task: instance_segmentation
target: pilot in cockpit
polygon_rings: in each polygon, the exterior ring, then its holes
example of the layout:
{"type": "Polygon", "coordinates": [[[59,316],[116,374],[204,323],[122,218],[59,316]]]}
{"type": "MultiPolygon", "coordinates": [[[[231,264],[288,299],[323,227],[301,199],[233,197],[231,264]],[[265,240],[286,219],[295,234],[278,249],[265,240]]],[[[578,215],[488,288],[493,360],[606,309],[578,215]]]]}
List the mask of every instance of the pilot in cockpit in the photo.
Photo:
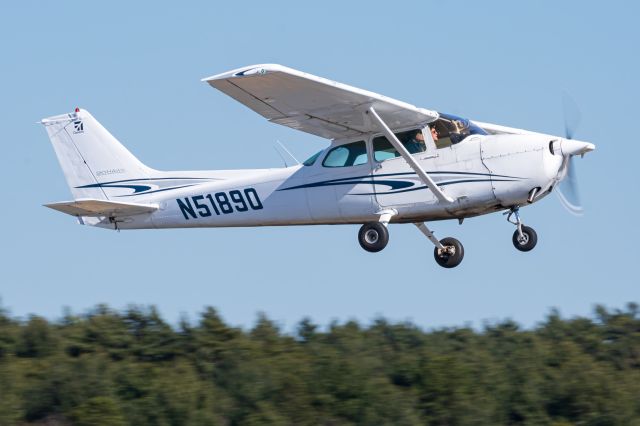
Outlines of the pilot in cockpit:
{"type": "Polygon", "coordinates": [[[438,141],[439,137],[438,132],[435,126],[435,124],[433,124],[430,126],[430,130],[433,141],[438,141]]]}

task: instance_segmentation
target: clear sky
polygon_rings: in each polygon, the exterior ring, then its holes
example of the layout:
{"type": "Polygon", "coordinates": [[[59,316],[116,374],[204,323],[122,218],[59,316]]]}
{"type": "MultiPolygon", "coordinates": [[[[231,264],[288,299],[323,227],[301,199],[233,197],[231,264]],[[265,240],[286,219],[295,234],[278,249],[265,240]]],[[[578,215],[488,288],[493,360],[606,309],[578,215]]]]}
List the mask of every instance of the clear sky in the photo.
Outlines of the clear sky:
{"type": "Polygon", "coordinates": [[[627,301],[639,301],[638,190],[633,173],[638,170],[638,128],[640,9],[637,2],[439,2],[180,2],[5,2],[0,13],[0,121],[3,130],[0,174],[2,195],[0,252],[2,305],[21,318],[34,313],[57,319],[66,305],[79,314],[101,302],[120,309],[130,304],[155,305],[173,323],[184,313],[194,320],[205,305],[214,305],[231,325],[251,326],[260,310],[289,330],[306,315],[320,324],[353,319],[366,323],[381,315],[393,320],[411,320],[423,328],[470,324],[509,318],[531,327],[555,306],[566,316],[589,314],[596,303],[622,308],[627,301]],[[40,206],[71,197],[44,129],[34,123],[43,117],[72,111],[76,105],[87,109],[143,162],[157,169],[173,170],[276,167],[282,163],[273,147],[279,139],[301,160],[326,145],[324,140],[272,124],[199,80],[204,77],[249,64],[279,63],[425,107],[484,121],[558,134],[563,132],[561,92],[568,91],[581,109],[582,121],[574,137],[597,144],[597,150],[576,163],[586,215],[578,219],[565,212],[554,195],[522,211],[525,221],[538,231],[539,245],[530,253],[518,253],[511,244],[512,227],[500,213],[468,220],[461,226],[452,221],[431,224],[438,237],[454,236],[465,244],[465,260],[457,269],[445,270],[434,264],[432,244],[411,225],[390,225],[390,245],[377,255],[364,252],[357,243],[357,226],[179,230],[114,232],[77,225],[75,219],[40,206]]]}

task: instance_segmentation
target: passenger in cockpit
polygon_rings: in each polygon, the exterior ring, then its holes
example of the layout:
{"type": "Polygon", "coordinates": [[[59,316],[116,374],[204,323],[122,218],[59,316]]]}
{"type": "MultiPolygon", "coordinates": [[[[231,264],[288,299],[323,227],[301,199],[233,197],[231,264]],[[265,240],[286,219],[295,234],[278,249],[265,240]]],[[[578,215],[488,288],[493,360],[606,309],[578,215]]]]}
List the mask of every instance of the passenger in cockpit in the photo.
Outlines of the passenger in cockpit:
{"type": "Polygon", "coordinates": [[[403,144],[410,154],[414,154],[426,151],[426,145],[424,140],[424,136],[421,130],[417,130],[412,136],[412,138],[403,144]]]}

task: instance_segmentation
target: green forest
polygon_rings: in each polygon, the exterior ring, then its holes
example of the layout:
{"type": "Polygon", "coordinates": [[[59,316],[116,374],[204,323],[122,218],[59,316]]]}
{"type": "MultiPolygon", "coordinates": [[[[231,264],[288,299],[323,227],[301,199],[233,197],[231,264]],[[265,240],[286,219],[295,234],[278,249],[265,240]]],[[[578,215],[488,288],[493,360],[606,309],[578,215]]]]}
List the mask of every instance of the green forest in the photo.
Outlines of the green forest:
{"type": "Polygon", "coordinates": [[[393,323],[381,318],[364,325],[351,321],[320,326],[305,318],[295,326],[295,332],[287,332],[264,315],[260,315],[251,329],[229,326],[214,308],[207,308],[194,320],[172,325],[166,322],[154,307],[131,307],[122,311],[99,305],[83,315],[66,314],[55,322],[36,316],[18,320],[0,309],[0,425],[492,425],[640,425],[640,311],[635,303],[619,311],[597,306],[590,317],[565,318],[553,310],[538,325],[526,329],[509,320],[485,324],[480,328],[465,327],[426,329],[407,322],[393,323]]]}

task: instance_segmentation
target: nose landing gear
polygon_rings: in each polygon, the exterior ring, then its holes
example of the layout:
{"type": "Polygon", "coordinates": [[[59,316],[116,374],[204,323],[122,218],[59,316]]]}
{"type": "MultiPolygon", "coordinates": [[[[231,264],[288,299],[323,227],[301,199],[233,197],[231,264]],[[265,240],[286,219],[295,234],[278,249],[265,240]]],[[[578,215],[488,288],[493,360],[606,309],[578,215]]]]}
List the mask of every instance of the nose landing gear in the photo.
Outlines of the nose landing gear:
{"type": "Polygon", "coordinates": [[[525,252],[531,251],[537,245],[537,234],[533,228],[523,225],[522,221],[519,214],[519,206],[515,206],[511,208],[510,212],[503,214],[508,214],[507,221],[517,226],[517,228],[512,237],[512,241],[515,248],[520,251],[525,252]],[[510,219],[514,215],[515,220],[510,219]]]}

